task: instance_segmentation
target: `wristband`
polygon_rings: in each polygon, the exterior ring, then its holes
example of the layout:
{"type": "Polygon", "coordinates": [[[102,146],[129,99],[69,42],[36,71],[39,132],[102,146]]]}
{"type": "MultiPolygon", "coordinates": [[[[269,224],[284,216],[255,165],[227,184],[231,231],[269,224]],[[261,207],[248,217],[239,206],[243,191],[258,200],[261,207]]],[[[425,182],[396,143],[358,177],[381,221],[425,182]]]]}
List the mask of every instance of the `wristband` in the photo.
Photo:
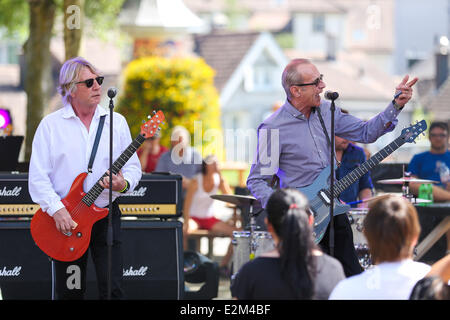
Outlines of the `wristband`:
{"type": "Polygon", "coordinates": [[[127,180],[125,180],[126,184],[126,186],[120,191],[118,192],[122,193],[126,193],[129,189],[130,188],[129,184],[127,180]]]}

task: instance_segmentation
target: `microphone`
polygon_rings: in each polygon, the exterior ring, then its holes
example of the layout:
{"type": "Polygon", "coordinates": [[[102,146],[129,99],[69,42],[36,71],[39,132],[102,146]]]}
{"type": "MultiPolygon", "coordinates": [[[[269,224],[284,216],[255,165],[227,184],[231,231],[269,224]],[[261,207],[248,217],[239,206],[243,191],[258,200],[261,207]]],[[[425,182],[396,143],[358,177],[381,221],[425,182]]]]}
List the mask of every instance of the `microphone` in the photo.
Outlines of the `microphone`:
{"type": "Polygon", "coordinates": [[[111,98],[111,99],[115,97],[117,93],[117,89],[114,87],[110,87],[112,88],[109,88],[107,93],[109,98],[111,98]]]}
{"type": "Polygon", "coordinates": [[[324,95],[324,97],[328,100],[336,100],[339,96],[338,92],[326,91],[324,95]]]}

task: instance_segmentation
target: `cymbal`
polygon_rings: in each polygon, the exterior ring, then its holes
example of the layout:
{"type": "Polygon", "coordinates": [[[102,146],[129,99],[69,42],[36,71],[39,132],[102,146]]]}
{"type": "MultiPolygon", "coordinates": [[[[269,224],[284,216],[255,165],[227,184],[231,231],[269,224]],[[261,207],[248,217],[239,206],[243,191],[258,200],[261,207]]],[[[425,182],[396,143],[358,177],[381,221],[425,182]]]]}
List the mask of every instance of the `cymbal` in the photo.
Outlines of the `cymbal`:
{"type": "Polygon", "coordinates": [[[403,178],[378,180],[377,183],[386,184],[403,184],[407,182],[410,183],[440,183],[437,181],[421,179],[406,177],[401,177],[403,178]]]}
{"type": "Polygon", "coordinates": [[[411,201],[411,203],[415,204],[424,203],[431,203],[432,201],[432,200],[417,198],[412,198],[411,201]]]}
{"type": "Polygon", "coordinates": [[[238,206],[244,206],[252,204],[255,200],[256,202],[256,198],[252,196],[240,195],[211,195],[210,197],[213,199],[222,201],[234,204],[238,206]]]}

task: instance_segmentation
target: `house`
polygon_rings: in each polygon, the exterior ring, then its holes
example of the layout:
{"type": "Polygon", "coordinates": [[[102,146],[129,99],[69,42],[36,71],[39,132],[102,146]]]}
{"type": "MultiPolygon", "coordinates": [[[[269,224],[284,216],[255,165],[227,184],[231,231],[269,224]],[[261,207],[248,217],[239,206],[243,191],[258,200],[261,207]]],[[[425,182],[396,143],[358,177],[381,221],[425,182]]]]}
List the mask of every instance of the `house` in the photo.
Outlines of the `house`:
{"type": "Polygon", "coordinates": [[[195,36],[195,52],[205,60],[216,72],[215,85],[219,92],[222,116],[221,120],[225,138],[225,144],[227,161],[243,161],[251,163],[256,145],[256,128],[272,111],[274,104],[284,100],[285,94],[281,84],[281,75],[284,68],[289,61],[270,33],[263,32],[239,33],[230,33],[216,32],[211,34],[195,36]]]}

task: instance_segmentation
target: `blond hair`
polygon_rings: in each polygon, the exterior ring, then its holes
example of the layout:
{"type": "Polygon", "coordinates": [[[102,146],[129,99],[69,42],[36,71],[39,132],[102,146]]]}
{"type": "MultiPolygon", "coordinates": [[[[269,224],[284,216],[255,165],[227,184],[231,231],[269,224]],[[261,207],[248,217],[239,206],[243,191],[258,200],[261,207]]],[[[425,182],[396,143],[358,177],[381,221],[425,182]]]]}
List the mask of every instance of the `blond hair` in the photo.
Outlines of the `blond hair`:
{"type": "Polygon", "coordinates": [[[71,103],[71,93],[75,92],[77,88],[75,82],[77,81],[82,69],[87,67],[93,74],[100,75],[99,70],[94,67],[90,62],[81,57],[76,57],[66,61],[61,68],[59,76],[59,84],[57,88],[62,97],[64,104],[71,103]]]}

